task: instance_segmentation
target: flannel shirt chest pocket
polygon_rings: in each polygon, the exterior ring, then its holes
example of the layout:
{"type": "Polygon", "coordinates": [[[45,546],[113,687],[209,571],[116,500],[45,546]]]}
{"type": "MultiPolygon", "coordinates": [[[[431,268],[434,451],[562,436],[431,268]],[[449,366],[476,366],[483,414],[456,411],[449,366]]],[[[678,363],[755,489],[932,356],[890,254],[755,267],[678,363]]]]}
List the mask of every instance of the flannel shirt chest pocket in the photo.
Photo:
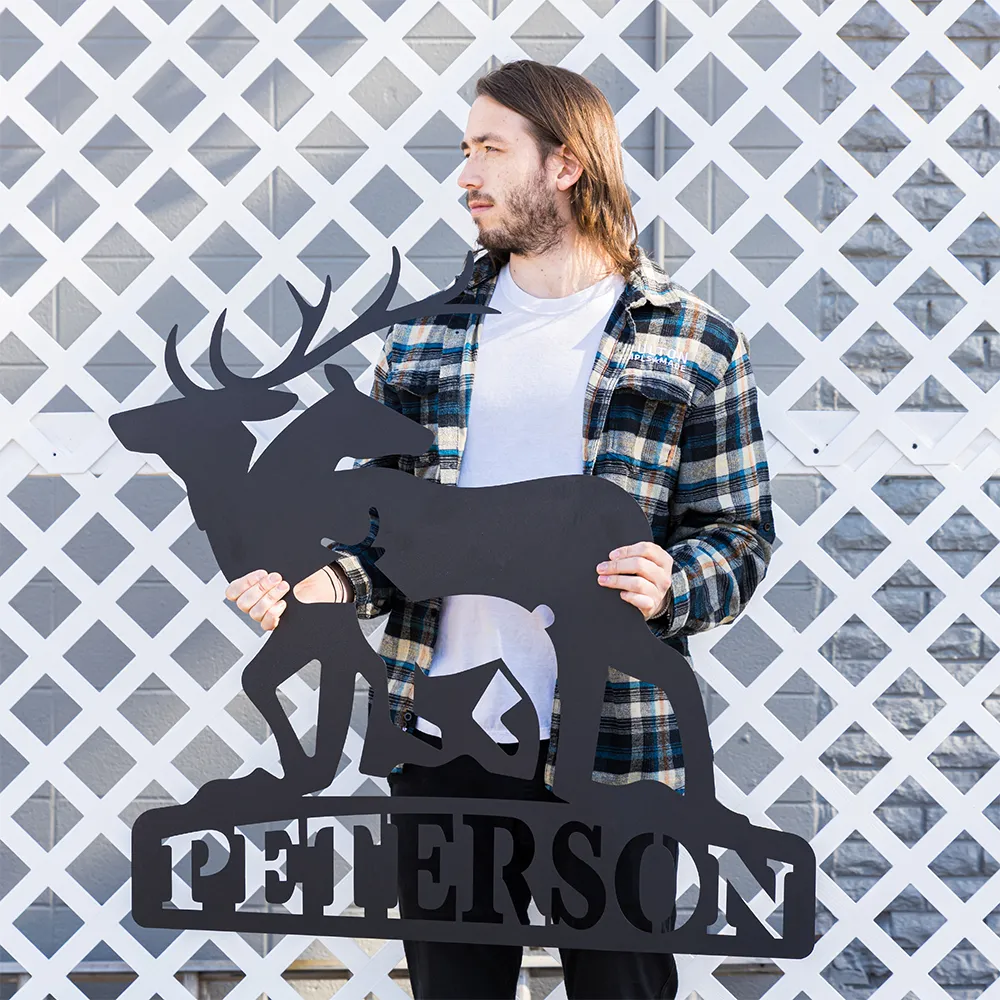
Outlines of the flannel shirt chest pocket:
{"type": "Polygon", "coordinates": [[[436,442],[440,361],[437,357],[413,359],[405,358],[394,363],[390,367],[385,380],[386,389],[395,395],[399,409],[403,414],[435,432],[435,444],[426,452],[418,456],[400,456],[400,468],[422,477],[432,477],[437,473],[438,455],[436,442]]]}
{"type": "Polygon", "coordinates": [[[661,467],[669,463],[670,451],[678,445],[685,418],[696,387],[676,361],[665,357],[632,355],[615,384],[606,431],[614,437],[614,446],[617,453],[641,461],[644,466],[661,467]]]}
{"type": "Polygon", "coordinates": [[[681,457],[681,435],[696,387],[673,358],[633,355],[616,380],[595,466],[595,473],[615,480],[640,504],[654,528],[668,514],[670,501],[677,484],[681,457]]]}

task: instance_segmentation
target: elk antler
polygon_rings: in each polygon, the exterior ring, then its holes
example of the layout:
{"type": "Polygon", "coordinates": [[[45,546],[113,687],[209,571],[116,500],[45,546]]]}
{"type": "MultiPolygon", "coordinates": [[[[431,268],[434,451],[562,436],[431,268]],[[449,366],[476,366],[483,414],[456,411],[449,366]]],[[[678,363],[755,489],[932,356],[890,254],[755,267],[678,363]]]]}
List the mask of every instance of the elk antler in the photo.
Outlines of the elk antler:
{"type": "Polygon", "coordinates": [[[176,323],[166,337],[165,356],[165,364],[168,375],[175,387],[185,396],[191,396],[208,391],[205,387],[199,386],[190,379],[184,371],[177,354],[177,340],[178,326],[176,323]]]}
{"type": "Polygon", "coordinates": [[[432,315],[473,315],[499,313],[497,309],[482,304],[449,302],[465,288],[471,278],[474,265],[474,253],[469,251],[462,271],[450,286],[420,300],[391,310],[387,309],[398,284],[401,258],[397,248],[393,246],[391,271],[387,283],[375,301],[352,323],[307,353],[307,349],[327,309],[332,288],[331,277],[327,276],[323,295],[316,305],[310,305],[290,282],[286,282],[303,316],[302,328],[288,356],[271,371],[256,377],[239,376],[226,367],[221,353],[221,337],[225,311],[220,316],[213,331],[210,349],[210,361],[213,372],[224,386],[252,384],[261,388],[271,388],[309,370],[369,333],[388,327],[395,323],[432,315]]]}
{"type": "Polygon", "coordinates": [[[232,386],[253,384],[260,387],[269,387],[277,385],[307,369],[301,369],[299,365],[326,312],[332,290],[332,280],[328,274],[320,302],[315,305],[308,304],[290,283],[286,282],[296,301],[303,319],[302,326],[289,354],[275,369],[261,377],[237,375],[226,366],[222,356],[221,342],[226,310],[221,313],[212,332],[209,354],[212,371],[223,386],[232,386]]]}

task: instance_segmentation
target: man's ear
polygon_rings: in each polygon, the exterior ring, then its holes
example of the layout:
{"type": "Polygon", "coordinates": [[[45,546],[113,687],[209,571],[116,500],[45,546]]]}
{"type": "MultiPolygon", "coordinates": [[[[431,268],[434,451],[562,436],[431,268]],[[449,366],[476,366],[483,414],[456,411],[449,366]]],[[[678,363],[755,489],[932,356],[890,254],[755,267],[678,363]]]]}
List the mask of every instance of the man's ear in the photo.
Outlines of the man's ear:
{"type": "Polygon", "coordinates": [[[561,190],[568,190],[573,184],[578,182],[583,172],[582,165],[579,160],[566,145],[562,144],[554,153],[562,160],[562,166],[566,172],[565,176],[558,177],[556,182],[561,190]]]}

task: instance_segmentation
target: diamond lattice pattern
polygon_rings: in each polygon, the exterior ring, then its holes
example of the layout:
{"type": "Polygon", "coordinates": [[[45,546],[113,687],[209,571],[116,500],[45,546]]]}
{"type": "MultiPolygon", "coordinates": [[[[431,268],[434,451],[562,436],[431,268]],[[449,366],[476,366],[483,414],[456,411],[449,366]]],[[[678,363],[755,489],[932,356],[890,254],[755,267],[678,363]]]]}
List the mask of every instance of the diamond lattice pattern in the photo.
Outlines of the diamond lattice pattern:
{"type": "MultiPolygon", "coordinates": [[[[327,272],[335,278],[331,317],[365,307],[381,284],[392,244],[404,253],[401,286],[414,299],[446,283],[475,235],[457,184],[460,139],[476,79],[491,61],[530,56],[584,73],[604,90],[616,114],[639,230],[680,284],[709,299],[746,332],[758,371],[780,539],[767,578],[742,619],[693,643],[696,666],[709,690],[721,797],[757,822],[810,835],[819,858],[819,942],[809,960],[772,963],[784,996],[904,996],[979,995],[1000,968],[997,654],[1000,560],[997,296],[1000,22],[996,0],[811,5],[800,0],[626,0],[528,0],[497,4],[383,0],[331,5],[322,0],[9,1],[0,12],[0,202],[0,426],[0,790],[0,970],[19,973],[21,1000],[78,995],[67,974],[92,962],[137,974],[133,998],[189,996],[175,973],[195,961],[243,971],[253,995],[299,996],[281,974],[302,957],[345,966],[355,996],[399,997],[400,944],[147,931],[129,918],[129,827],[142,808],[187,800],[203,781],[275,765],[274,742],[239,688],[240,671],[263,637],[222,599],[223,585],[179,486],[161,463],[123,451],[105,423],[115,410],[154,402],[170,390],[160,363],[166,331],[179,324],[181,360],[207,379],[206,341],[215,316],[227,309],[226,356],[243,375],[275,363],[296,326],[286,278],[315,301],[327,272]]],[[[734,997],[719,958],[681,958],[681,996],[734,997]]],[[[316,680],[305,671],[281,688],[300,734],[316,716],[316,680]]],[[[361,721],[332,788],[342,794],[387,789],[358,773],[361,721]]],[[[374,334],[342,359],[363,381],[380,345],[374,334]]],[[[311,404],[324,390],[306,375],[293,386],[311,404]]]]}

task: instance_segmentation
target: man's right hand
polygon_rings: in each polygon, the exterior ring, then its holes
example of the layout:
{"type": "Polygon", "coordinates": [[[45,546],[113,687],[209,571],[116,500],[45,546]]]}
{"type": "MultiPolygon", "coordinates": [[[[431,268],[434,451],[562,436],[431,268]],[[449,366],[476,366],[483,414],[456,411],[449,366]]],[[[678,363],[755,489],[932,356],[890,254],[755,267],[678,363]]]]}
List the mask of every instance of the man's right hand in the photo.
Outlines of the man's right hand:
{"type": "MultiPolygon", "coordinates": [[[[269,573],[264,570],[256,570],[231,582],[225,592],[226,598],[235,602],[238,607],[261,625],[263,629],[269,631],[276,627],[287,605],[285,598],[290,588],[288,583],[276,572],[269,573]]],[[[322,568],[295,585],[294,592],[296,598],[303,603],[335,602],[343,599],[335,590],[328,574],[322,568]]]]}

